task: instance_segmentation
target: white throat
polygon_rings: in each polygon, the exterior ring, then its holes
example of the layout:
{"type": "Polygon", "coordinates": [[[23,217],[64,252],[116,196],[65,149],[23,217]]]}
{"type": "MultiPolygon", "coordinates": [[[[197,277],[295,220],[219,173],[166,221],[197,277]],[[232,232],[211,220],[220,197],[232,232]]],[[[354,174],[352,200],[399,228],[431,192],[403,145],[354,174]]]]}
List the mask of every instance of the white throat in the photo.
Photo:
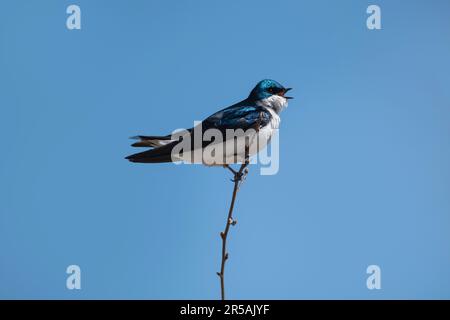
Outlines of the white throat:
{"type": "Polygon", "coordinates": [[[285,108],[289,105],[286,98],[281,96],[275,95],[273,95],[267,98],[263,99],[261,99],[255,103],[259,106],[267,107],[272,109],[278,114],[285,108]]]}

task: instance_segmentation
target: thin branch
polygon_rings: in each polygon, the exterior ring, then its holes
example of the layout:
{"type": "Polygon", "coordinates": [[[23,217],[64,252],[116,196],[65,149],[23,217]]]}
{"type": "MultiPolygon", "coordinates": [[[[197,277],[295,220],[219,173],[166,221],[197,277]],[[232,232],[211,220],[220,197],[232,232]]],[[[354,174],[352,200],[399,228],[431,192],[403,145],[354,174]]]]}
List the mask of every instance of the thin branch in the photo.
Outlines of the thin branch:
{"type": "Polygon", "coordinates": [[[227,250],[227,238],[230,227],[236,225],[237,221],[233,219],[233,211],[236,197],[239,186],[242,181],[246,171],[245,171],[249,163],[248,148],[246,147],[245,155],[245,160],[240,167],[239,171],[236,171],[226,164],[224,167],[229,169],[234,175],[234,179],[232,180],[234,183],[234,187],[226,224],[224,231],[220,233],[222,241],[222,254],[221,267],[220,272],[216,272],[220,279],[221,291],[221,299],[225,301],[225,285],[224,281],[225,269],[225,264],[229,257],[227,250]]]}
{"type": "Polygon", "coordinates": [[[235,170],[227,164],[225,164],[224,167],[225,168],[229,170],[235,177],[237,173],[238,175],[238,171],[235,170]]]}

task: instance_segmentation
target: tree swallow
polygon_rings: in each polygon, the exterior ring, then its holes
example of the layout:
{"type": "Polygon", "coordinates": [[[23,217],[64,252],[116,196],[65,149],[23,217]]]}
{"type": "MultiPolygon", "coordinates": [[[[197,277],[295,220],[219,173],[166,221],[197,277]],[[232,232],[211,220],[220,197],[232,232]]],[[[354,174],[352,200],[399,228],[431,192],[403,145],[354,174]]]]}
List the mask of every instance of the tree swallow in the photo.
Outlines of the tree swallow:
{"type": "Polygon", "coordinates": [[[293,98],[284,95],[292,88],[286,88],[274,80],[266,79],[258,83],[247,98],[210,116],[192,128],[177,134],[171,134],[164,136],[137,136],[132,138],[139,140],[131,146],[136,147],[148,147],[152,149],[126,157],[129,161],[140,163],[155,163],[185,161],[191,163],[201,163],[209,165],[221,165],[226,166],[232,163],[242,163],[247,157],[256,154],[265,147],[274,133],[279,127],[280,119],[279,114],[288,104],[288,100],[293,98]],[[200,136],[200,143],[196,143],[195,136],[200,136]],[[218,135],[222,135],[223,139],[217,139],[218,135]],[[202,156],[196,158],[198,151],[202,156]],[[230,137],[229,132],[233,132],[234,136],[230,137]],[[259,139],[254,139],[256,135],[259,139]]]}

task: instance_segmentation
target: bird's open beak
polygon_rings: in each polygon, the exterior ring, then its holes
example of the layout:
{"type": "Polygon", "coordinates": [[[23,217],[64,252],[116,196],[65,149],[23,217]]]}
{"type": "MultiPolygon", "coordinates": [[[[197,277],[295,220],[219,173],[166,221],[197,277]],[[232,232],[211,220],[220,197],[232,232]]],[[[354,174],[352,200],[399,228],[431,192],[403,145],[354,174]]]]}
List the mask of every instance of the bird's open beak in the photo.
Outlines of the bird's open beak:
{"type": "Polygon", "coordinates": [[[284,95],[289,91],[293,89],[291,88],[287,88],[285,89],[278,94],[279,95],[287,99],[293,99],[293,97],[289,97],[284,95]]]}

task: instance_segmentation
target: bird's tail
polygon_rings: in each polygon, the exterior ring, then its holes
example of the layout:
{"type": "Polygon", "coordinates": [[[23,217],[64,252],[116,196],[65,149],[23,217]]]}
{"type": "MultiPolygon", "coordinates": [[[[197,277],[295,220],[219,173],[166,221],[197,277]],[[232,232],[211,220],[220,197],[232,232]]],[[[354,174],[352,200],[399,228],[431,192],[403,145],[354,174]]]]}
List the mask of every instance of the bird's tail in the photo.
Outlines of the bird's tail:
{"type": "Polygon", "coordinates": [[[153,163],[172,162],[172,158],[171,155],[173,147],[176,145],[177,141],[172,140],[171,135],[165,136],[138,136],[131,138],[140,140],[131,145],[134,147],[149,147],[154,148],[140,153],[134,154],[126,157],[126,159],[132,162],[143,163],[153,163]]]}
{"type": "Polygon", "coordinates": [[[136,136],[131,138],[134,139],[139,140],[139,141],[132,144],[133,147],[160,147],[168,144],[172,142],[173,141],[170,134],[166,136],[136,136]]]}
{"type": "Polygon", "coordinates": [[[172,142],[172,143],[146,151],[128,156],[124,158],[132,162],[141,163],[156,163],[173,162],[172,157],[172,150],[176,143],[177,142],[172,142]]]}

